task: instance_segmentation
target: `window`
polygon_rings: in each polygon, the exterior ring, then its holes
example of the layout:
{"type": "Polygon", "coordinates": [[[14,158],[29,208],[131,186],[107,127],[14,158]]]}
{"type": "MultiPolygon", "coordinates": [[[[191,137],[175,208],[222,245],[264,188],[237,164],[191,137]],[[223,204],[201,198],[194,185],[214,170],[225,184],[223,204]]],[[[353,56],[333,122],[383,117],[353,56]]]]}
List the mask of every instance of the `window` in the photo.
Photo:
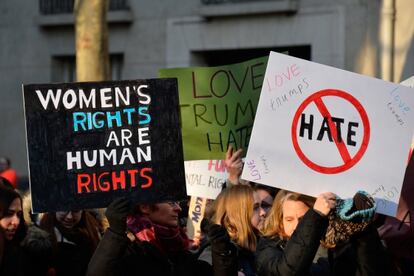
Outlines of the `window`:
{"type": "MultiPolygon", "coordinates": [[[[56,56],[52,58],[52,74],[51,78],[52,82],[76,82],[76,60],[75,56],[56,56]]],[[[123,58],[123,54],[110,54],[110,80],[121,80],[122,78],[123,58]]]]}
{"type": "Polygon", "coordinates": [[[193,61],[192,64],[196,64],[200,66],[219,66],[229,64],[237,63],[252,59],[269,55],[269,51],[273,51],[282,53],[286,53],[292,56],[308,60],[311,60],[311,48],[310,44],[305,46],[291,46],[281,47],[263,48],[241,49],[219,50],[212,50],[196,52],[192,52],[192,57],[193,61]]]}

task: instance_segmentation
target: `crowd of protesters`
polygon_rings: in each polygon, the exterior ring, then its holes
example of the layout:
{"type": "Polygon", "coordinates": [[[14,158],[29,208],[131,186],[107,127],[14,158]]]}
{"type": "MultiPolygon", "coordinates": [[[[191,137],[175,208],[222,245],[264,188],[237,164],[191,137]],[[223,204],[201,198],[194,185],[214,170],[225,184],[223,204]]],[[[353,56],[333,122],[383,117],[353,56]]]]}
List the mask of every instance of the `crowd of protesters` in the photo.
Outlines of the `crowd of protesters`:
{"type": "MultiPolygon", "coordinates": [[[[242,168],[241,150],[235,151],[230,147],[225,157],[228,180],[217,198],[209,205],[202,223],[202,241],[193,245],[179,219],[186,215],[182,202],[159,202],[151,204],[133,204],[126,198],[115,199],[105,210],[75,210],[47,213],[37,216],[30,213],[30,196],[21,195],[13,178],[0,176],[0,275],[43,275],[48,276],[71,275],[87,275],[91,276],[118,275],[233,275],[242,276],[271,275],[410,275],[414,266],[414,261],[403,268],[399,266],[378,234],[379,216],[375,213],[376,203],[370,195],[363,191],[358,191],[352,199],[342,199],[330,192],[324,192],[315,198],[300,194],[240,180],[242,168]]],[[[9,161],[3,158],[0,172],[10,170],[9,161]]]]}

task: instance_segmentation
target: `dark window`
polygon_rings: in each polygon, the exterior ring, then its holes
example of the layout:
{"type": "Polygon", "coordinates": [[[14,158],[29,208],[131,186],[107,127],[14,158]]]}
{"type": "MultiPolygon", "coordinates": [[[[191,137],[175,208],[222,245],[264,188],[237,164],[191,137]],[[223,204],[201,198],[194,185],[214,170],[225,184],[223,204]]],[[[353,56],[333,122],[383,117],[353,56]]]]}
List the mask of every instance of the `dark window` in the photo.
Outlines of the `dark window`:
{"type": "MultiPolygon", "coordinates": [[[[39,0],[39,8],[40,14],[46,15],[57,14],[71,13],[73,12],[74,4],[75,0],[39,0]]],[[[124,10],[129,10],[127,0],[109,0],[109,11],[124,10]]]]}
{"type": "Polygon", "coordinates": [[[192,53],[193,63],[192,65],[207,66],[218,66],[242,62],[251,59],[269,55],[269,51],[273,51],[281,53],[286,53],[292,56],[308,60],[311,60],[311,45],[306,45],[304,46],[288,46],[282,47],[262,48],[242,49],[220,50],[214,50],[194,52],[192,53]]]}
{"type": "Polygon", "coordinates": [[[232,3],[236,3],[251,2],[268,1],[273,1],[271,0],[201,0],[201,3],[207,5],[221,4],[232,3]]]}
{"type": "MultiPolygon", "coordinates": [[[[52,74],[51,78],[52,82],[76,82],[76,61],[75,56],[56,56],[52,58],[52,74]]],[[[110,54],[110,80],[121,80],[122,78],[123,58],[123,54],[110,54]]]]}

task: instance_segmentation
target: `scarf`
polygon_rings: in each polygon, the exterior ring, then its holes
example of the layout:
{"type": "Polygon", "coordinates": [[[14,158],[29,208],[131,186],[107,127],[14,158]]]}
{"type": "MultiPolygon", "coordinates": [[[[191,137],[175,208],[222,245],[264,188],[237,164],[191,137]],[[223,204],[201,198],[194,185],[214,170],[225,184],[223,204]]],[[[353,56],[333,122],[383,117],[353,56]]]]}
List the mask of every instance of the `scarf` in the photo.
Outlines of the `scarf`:
{"type": "Polygon", "coordinates": [[[137,214],[129,216],[127,220],[128,230],[134,234],[136,238],[140,241],[144,241],[148,242],[156,247],[160,251],[164,254],[171,255],[177,252],[188,250],[189,246],[189,240],[184,230],[180,227],[167,227],[154,223],[149,219],[137,214]]]}

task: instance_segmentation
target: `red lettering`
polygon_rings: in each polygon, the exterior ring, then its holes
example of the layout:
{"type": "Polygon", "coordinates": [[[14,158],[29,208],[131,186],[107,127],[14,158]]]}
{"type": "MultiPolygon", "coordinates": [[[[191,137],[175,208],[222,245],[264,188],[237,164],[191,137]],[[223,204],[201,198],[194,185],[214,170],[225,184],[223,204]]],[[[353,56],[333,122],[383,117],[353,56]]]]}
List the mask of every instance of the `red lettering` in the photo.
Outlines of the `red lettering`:
{"type": "MultiPolygon", "coordinates": [[[[100,174],[98,178],[98,184],[101,191],[109,191],[111,187],[110,182],[108,181],[102,181],[101,178],[105,176],[109,175],[109,172],[104,172],[100,174]]],[[[96,187],[96,183],[94,183],[94,187],[95,187],[94,191],[97,191],[96,187]]],[[[94,174],[95,176],[95,173],[94,174]]]]}
{"type": "Polygon", "coordinates": [[[97,183],[96,175],[94,172],[92,175],[93,177],[93,181],[94,191],[98,190],[97,189],[96,183],[97,183]]]}
{"type": "Polygon", "coordinates": [[[213,164],[213,160],[209,160],[208,169],[210,171],[211,171],[213,164]]]}
{"type": "Polygon", "coordinates": [[[294,77],[295,75],[295,77],[300,75],[300,71],[299,70],[300,68],[295,64],[294,64],[290,66],[290,69],[293,75],[294,77]]]}
{"type": "Polygon", "coordinates": [[[94,173],[81,173],[77,174],[77,192],[78,194],[94,192],[107,192],[112,190],[114,191],[120,189],[126,189],[127,184],[127,180],[129,180],[130,187],[134,189],[140,181],[137,181],[138,174],[139,172],[139,177],[143,179],[142,183],[140,187],[144,189],[152,186],[153,182],[152,178],[150,174],[152,172],[152,168],[142,168],[141,170],[135,169],[128,170],[116,172],[114,170],[112,173],[108,172],[94,173]]]}
{"type": "Polygon", "coordinates": [[[145,175],[145,172],[152,172],[152,168],[142,168],[140,174],[140,176],[147,179],[147,183],[141,185],[141,188],[149,188],[152,184],[152,177],[145,175]]]}
{"type": "Polygon", "coordinates": [[[118,183],[121,187],[119,188],[124,189],[125,189],[126,185],[125,178],[125,173],[124,171],[120,171],[120,173],[119,178],[116,174],[116,172],[112,172],[112,180],[113,190],[118,190],[118,183]]]}
{"type": "Polygon", "coordinates": [[[220,160],[220,161],[217,160],[215,167],[216,172],[224,172],[225,170],[225,164],[224,160],[220,160]]]}
{"type": "Polygon", "coordinates": [[[136,185],[135,176],[136,178],[136,173],[138,173],[138,170],[134,169],[135,170],[129,170],[127,171],[130,176],[130,183],[131,187],[135,187],[136,185]]]}
{"type": "Polygon", "coordinates": [[[77,188],[78,194],[81,194],[82,192],[82,188],[85,188],[87,193],[91,192],[88,186],[90,183],[90,176],[87,174],[78,174],[77,177],[77,188]]]}

